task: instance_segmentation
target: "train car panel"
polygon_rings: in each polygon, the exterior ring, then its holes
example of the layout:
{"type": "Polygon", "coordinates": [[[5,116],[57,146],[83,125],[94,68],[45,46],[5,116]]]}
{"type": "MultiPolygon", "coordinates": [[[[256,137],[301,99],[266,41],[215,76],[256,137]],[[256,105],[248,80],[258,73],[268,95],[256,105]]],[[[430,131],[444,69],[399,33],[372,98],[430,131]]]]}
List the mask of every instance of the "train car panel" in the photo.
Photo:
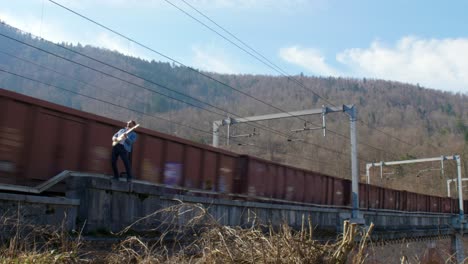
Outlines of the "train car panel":
{"type": "Polygon", "coordinates": [[[183,176],[184,154],[184,145],[176,142],[166,140],[164,148],[165,148],[165,158],[163,166],[164,167],[163,176],[163,184],[174,186],[181,186],[183,182],[183,176]]]}
{"type": "Polygon", "coordinates": [[[384,210],[385,209],[396,210],[396,206],[397,200],[396,195],[397,191],[396,190],[388,189],[382,189],[383,193],[383,201],[382,201],[384,210]]]}
{"type": "Polygon", "coordinates": [[[359,207],[364,209],[368,209],[368,198],[369,200],[368,193],[368,184],[360,183],[359,186],[359,207]]]}
{"type": "MultiPolygon", "coordinates": [[[[237,154],[146,129],[137,129],[138,138],[132,154],[134,177],[147,181],[227,193],[249,194],[301,202],[346,206],[350,205],[351,181],[332,177],[253,157],[237,154]]],[[[63,170],[77,170],[112,175],[110,163],[111,145],[111,137],[123,124],[117,121],[68,108],[0,89],[0,183],[30,184],[42,182],[52,177],[63,170]]],[[[367,208],[431,212],[458,213],[459,209],[458,200],[393,190],[375,186],[360,184],[360,208],[367,208]]],[[[118,162],[119,170],[125,172],[122,162],[118,162]]],[[[464,200],[464,205],[468,208],[468,202],[464,200]]]]}
{"type": "MultiPolygon", "coordinates": [[[[138,175],[140,179],[152,182],[159,183],[162,181],[163,169],[162,165],[163,153],[163,142],[161,139],[141,134],[137,140],[141,141],[142,149],[142,153],[140,161],[141,163],[141,169],[138,175]]],[[[131,162],[134,164],[137,162],[131,162]]]]}
{"type": "Polygon", "coordinates": [[[407,197],[408,211],[418,211],[418,208],[419,198],[418,194],[411,192],[407,192],[407,197]]]}
{"type": "Polygon", "coordinates": [[[293,200],[299,202],[303,202],[304,200],[305,178],[304,180],[305,173],[301,170],[296,170],[294,178],[293,177],[294,183],[294,193],[293,200]]]}
{"type": "Polygon", "coordinates": [[[265,183],[264,181],[265,187],[265,197],[274,198],[275,196],[275,189],[277,181],[278,176],[277,175],[277,166],[276,166],[273,164],[266,164],[267,169],[266,174],[265,183]]]}
{"type": "MultiPolygon", "coordinates": [[[[84,157],[85,171],[96,173],[101,173],[111,175],[113,174],[112,169],[110,165],[110,160],[112,148],[111,136],[119,129],[114,126],[100,122],[90,122],[87,127],[87,132],[86,130],[87,138],[87,142],[85,146],[85,153],[86,153],[84,157]]],[[[124,172],[125,170],[123,164],[119,163],[119,171],[124,172]]]]}
{"type": "Polygon", "coordinates": [[[427,199],[426,195],[420,194],[416,194],[417,206],[416,211],[421,212],[426,211],[427,209],[427,199]]]}
{"type": "Polygon", "coordinates": [[[201,187],[201,183],[202,179],[201,174],[201,156],[202,150],[192,147],[188,146],[185,151],[184,176],[185,174],[184,181],[184,186],[188,188],[194,188],[196,189],[201,187]]]}
{"type": "Polygon", "coordinates": [[[333,192],[332,191],[333,199],[333,205],[342,206],[349,205],[349,196],[350,194],[348,190],[351,187],[346,180],[337,178],[332,178],[333,192]]]}
{"type": "Polygon", "coordinates": [[[452,208],[451,199],[447,197],[443,197],[442,199],[441,197],[441,212],[444,213],[450,213],[452,212],[452,208]]]}
{"type": "Polygon", "coordinates": [[[233,191],[233,185],[235,169],[235,157],[233,157],[221,154],[221,159],[219,169],[218,186],[217,191],[221,192],[222,193],[232,193],[233,191]]]}
{"type": "Polygon", "coordinates": [[[317,204],[325,204],[327,200],[326,193],[327,195],[326,188],[326,184],[327,180],[326,176],[317,173],[307,172],[305,176],[305,189],[304,191],[305,195],[304,200],[305,198],[305,202],[317,204]]]}
{"type": "Polygon", "coordinates": [[[31,113],[31,107],[23,103],[17,101],[7,100],[6,98],[0,97],[0,181],[9,184],[24,184],[24,172],[27,166],[25,149],[29,147],[27,139],[28,133],[33,132],[28,126],[30,119],[33,115],[31,113]]]}
{"type": "Polygon", "coordinates": [[[61,126],[56,155],[57,162],[58,166],[57,173],[58,173],[64,170],[71,170],[75,171],[79,170],[79,166],[81,162],[82,158],[82,147],[76,147],[76,145],[81,146],[83,145],[86,123],[82,119],[69,116],[65,116],[61,121],[61,126]]]}
{"type": "Polygon", "coordinates": [[[430,211],[433,212],[441,212],[441,197],[429,196],[430,206],[430,211]]]}
{"type": "Polygon", "coordinates": [[[368,188],[368,204],[369,208],[376,209],[382,208],[381,207],[381,197],[380,199],[381,193],[381,188],[377,186],[369,185],[368,188]]]}
{"type": "Polygon", "coordinates": [[[279,199],[283,199],[285,198],[286,188],[286,172],[284,167],[280,166],[279,166],[275,164],[274,166],[276,171],[276,180],[274,184],[275,191],[274,194],[274,198],[279,199]]]}
{"type": "Polygon", "coordinates": [[[30,165],[27,171],[27,178],[32,179],[47,180],[51,175],[55,175],[59,173],[56,162],[58,153],[58,144],[57,140],[60,135],[60,117],[57,116],[58,113],[53,113],[53,112],[41,109],[35,121],[35,127],[40,129],[35,129],[32,137],[31,148],[29,155],[30,165]]]}
{"type": "Polygon", "coordinates": [[[218,167],[217,158],[218,158],[217,153],[210,151],[204,150],[203,153],[202,157],[203,155],[202,178],[202,189],[205,190],[214,191],[216,190],[217,178],[217,170],[218,172],[217,165],[218,167]]]}
{"type": "Polygon", "coordinates": [[[296,188],[297,187],[295,184],[295,170],[291,168],[287,167],[285,170],[286,189],[285,194],[285,199],[288,200],[293,200],[295,196],[296,188]]]}
{"type": "Polygon", "coordinates": [[[249,174],[254,178],[250,179],[252,184],[249,187],[249,193],[253,193],[252,192],[251,188],[253,187],[254,191],[253,192],[255,196],[265,196],[265,190],[266,188],[265,183],[268,179],[266,176],[267,170],[267,166],[265,162],[258,160],[251,160],[252,162],[253,167],[250,172],[254,174],[249,174]]]}

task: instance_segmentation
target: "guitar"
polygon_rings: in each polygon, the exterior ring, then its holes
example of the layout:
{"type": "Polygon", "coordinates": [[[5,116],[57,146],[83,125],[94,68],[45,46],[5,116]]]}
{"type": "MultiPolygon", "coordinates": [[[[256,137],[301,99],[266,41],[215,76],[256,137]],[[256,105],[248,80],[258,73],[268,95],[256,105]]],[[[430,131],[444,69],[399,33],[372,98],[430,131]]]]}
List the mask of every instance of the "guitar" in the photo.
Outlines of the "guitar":
{"type": "Polygon", "coordinates": [[[126,135],[127,135],[131,132],[138,127],[139,127],[140,124],[137,124],[131,128],[118,137],[114,140],[113,139],[112,145],[113,147],[122,141],[126,135]]]}

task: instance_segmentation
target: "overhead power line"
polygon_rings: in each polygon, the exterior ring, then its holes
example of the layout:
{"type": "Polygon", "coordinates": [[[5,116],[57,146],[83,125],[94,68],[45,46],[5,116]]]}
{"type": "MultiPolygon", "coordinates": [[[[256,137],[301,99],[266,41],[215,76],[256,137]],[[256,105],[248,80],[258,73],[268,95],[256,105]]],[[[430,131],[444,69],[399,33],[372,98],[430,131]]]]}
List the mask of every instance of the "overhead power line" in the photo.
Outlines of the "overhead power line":
{"type": "MultiPolygon", "coordinates": [[[[190,103],[159,92],[153,90],[141,85],[134,83],[113,75],[83,64],[61,56],[54,53],[25,42],[3,34],[4,33],[0,33],[0,36],[17,42],[27,46],[64,60],[78,65],[97,72],[108,77],[113,78],[126,83],[146,90],[182,103],[184,103],[193,107],[201,109],[220,116],[224,117],[224,115],[196,105],[190,103]]],[[[197,101],[201,103],[206,104],[233,116],[240,117],[236,114],[209,104],[205,102],[176,91],[158,83],[153,82],[153,81],[139,76],[119,68],[96,59],[58,44],[53,44],[58,46],[74,53],[78,54],[87,58],[128,74],[160,87],[179,94],[188,97],[197,101]]],[[[258,124],[254,125],[249,123],[250,126],[257,128],[263,129],[284,137],[286,138],[290,137],[288,135],[276,130],[266,126],[258,124]]],[[[326,150],[333,153],[345,156],[348,154],[310,142],[305,140],[304,143],[326,150]]]]}
{"type": "MultiPolygon", "coordinates": [[[[178,122],[154,115],[150,115],[144,112],[132,108],[126,107],[104,100],[91,96],[68,89],[55,85],[48,83],[20,74],[0,68],[0,72],[8,74],[30,81],[58,89],[84,97],[90,99],[103,103],[128,110],[136,113],[156,119],[158,119],[184,127],[200,132],[205,134],[212,135],[212,131],[207,131],[188,125],[178,122]]],[[[288,156],[296,158],[300,158],[305,160],[327,165],[327,166],[336,168],[336,164],[309,158],[310,157],[304,156],[286,154],[285,156],[288,156]]],[[[261,149],[265,149],[258,146],[252,146],[261,149]]],[[[236,142],[241,142],[234,139],[232,140],[236,142]]],[[[344,167],[349,169],[349,167],[344,167]]]]}
{"type": "MultiPolygon", "coordinates": [[[[197,70],[187,66],[184,64],[145,45],[112,29],[106,26],[73,10],[53,0],[49,0],[49,1],[62,8],[76,15],[109,31],[140,46],[161,56],[165,58],[183,66],[223,86],[231,89],[239,93],[255,100],[266,105],[282,112],[288,112],[277,107],[269,103],[259,99],[249,94],[220,81],[219,80],[197,70]]],[[[395,157],[399,157],[395,153],[391,153],[381,148],[376,147],[366,143],[358,142],[360,144],[379,151],[390,154],[395,157]]],[[[332,130],[328,129],[327,130],[334,134],[338,135],[347,139],[350,140],[349,137],[332,130]]],[[[304,122],[310,122],[299,117],[290,115],[304,122]]],[[[292,78],[293,81],[298,82],[293,78],[292,78]]],[[[307,89],[304,85],[303,87],[307,89]]]]}
{"type": "MultiPolygon", "coordinates": [[[[288,74],[282,69],[253,48],[237,37],[229,31],[217,23],[212,19],[190,4],[187,1],[183,0],[182,1],[191,8],[228,34],[229,35],[241,43],[256,54],[260,56],[263,60],[254,55],[250,52],[241,47],[214,29],[204,23],[187,12],[168,0],[164,0],[168,3],[177,9],[193,19],[224,39],[245,52],[285,77],[292,80],[305,89],[318,97],[327,103],[333,106],[337,106],[325,98],[306,86],[299,80],[288,74]]],[[[361,123],[366,125],[368,128],[373,129],[389,137],[407,145],[415,147],[415,145],[379,129],[371,127],[369,124],[358,118],[361,123]]],[[[432,147],[437,148],[433,144],[432,147]]]]}

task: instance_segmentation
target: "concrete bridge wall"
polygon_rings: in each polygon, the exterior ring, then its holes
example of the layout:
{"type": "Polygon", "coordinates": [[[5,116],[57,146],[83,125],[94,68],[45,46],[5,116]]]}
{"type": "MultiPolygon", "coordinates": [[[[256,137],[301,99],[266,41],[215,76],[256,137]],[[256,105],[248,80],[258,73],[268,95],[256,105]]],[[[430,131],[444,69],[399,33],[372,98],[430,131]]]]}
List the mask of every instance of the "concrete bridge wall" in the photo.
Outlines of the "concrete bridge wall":
{"type": "Polygon", "coordinates": [[[30,195],[6,193],[0,192],[0,222],[18,225],[37,224],[42,225],[63,226],[68,230],[73,230],[76,226],[77,212],[81,202],[77,199],[70,199],[63,197],[47,197],[30,195]]]}
{"type": "MultiPolygon", "coordinates": [[[[205,194],[206,197],[197,196],[185,191],[182,196],[178,190],[169,190],[156,185],[142,182],[127,183],[122,181],[116,181],[101,177],[70,177],[67,181],[67,198],[81,201],[77,216],[77,225],[86,221],[85,231],[106,230],[117,232],[137,221],[159,210],[183,203],[187,204],[199,204],[209,212],[219,224],[233,226],[249,226],[254,223],[275,224],[286,223],[294,227],[300,227],[303,221],[310,217],[314,226],[320,231],[329,234],[340,232],[343,221],[350,218],[350,208],[337,208],[309,205],[287,204],[255,202],[243,200],[234,200],[210,197],[209,193],[205,194]]],[[[374,233],[377,238],[395,238],[412,236],[443,235],[450,234],[454,231],[450,227],[453,215],[428,213],[415,213],[388,211],[360,211],[367,225],[372,222],[377,226],[374,233]]],[[[137,223],[131,228],[144,230],[158,226],[161,222],[161,216],[156,216],[137,223]]],[[[187,224],[193,217],[195,212],[187,210],[185,213],[179,212],[172,216],[181,225],[187,224]]]]}

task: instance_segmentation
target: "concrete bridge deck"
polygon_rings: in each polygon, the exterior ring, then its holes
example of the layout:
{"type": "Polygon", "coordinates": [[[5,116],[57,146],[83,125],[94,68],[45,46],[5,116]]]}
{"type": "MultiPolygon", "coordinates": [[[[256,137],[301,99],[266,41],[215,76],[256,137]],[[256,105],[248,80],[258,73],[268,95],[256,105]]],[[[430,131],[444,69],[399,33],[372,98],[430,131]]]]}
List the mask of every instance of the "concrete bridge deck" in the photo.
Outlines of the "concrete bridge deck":
{"type": "MultiPolygon", "coordinates": [[[[341,232],[343,221],[350,218],[351,207],[334,207],[266,199],[256,199],[252,201],[249,197],[221,195],[216,193],[172,188],[141,181],[128,182],[111,180],[110,176],[70,172],[65,172],[38,187],[3,186],[3,193],[0,189],[0,211],[14,211],[13,207],[19,203],[24,207],[34,208],[29,217],[41,223],[61,223],[65,212],[67,216],[67,228],[81,228],[84,224],[84,232],[107,231],[117,232],[130,225],[135,231],[154,228],[162,223],[161,215],[155,215],[144,220],[139,220],[165,208],[181,204],[198,206],[205,209],[219,224],[233,226],[250,226],[257,223],[277,225],[284,223],[299,229],[305,220],[310,219],[316,231],[317,236],[332,237],[341,232]],[[65,197],[46,197],[36,196],[59,182],[65,182],[66,189],[65,197]],[[26,191],[29,195],[19,194],[26,191]]],[[[459,215],[432,213],[392,211],[386,210],[361,210],[361,216],[367,225],[374,223],[373,239],[392,239],[418,237],[431,237],[451,235],[455,232],[453,224],[459,215]]],[[[170,218],[180,226],[186,225],[198,213],[192,210],[188,210],[182,214],[180,212],[170,218]]]]}

